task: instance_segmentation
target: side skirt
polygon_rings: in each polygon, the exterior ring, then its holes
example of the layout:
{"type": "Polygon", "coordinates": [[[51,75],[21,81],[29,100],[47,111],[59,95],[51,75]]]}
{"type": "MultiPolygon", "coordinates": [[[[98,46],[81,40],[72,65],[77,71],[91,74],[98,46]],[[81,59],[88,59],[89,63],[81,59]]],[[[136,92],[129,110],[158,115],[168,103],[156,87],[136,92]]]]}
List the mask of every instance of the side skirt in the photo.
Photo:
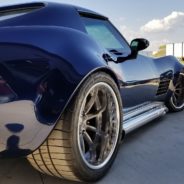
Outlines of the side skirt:
{"type": "Polygon", "coordinates": [[[124,115],[122,126],[126,134],[127,134],[136,129],[148,123],[153,120],[166,114],[168,110],[164,103],[160,102],[150,102],[137,106],[133,108],[125,109],[123,109],[124,115]]]}

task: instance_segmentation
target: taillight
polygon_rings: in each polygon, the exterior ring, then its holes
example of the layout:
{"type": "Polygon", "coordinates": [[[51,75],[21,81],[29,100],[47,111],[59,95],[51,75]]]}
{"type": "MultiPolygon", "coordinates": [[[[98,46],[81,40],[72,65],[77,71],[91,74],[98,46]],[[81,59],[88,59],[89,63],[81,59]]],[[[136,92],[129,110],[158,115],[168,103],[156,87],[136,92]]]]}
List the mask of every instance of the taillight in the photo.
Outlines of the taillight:
{"type": "Polygon", "coordinates": [[[15,94],[8,84],[7,83],[2,77],[1,75],[0,77],[0,104],[2,103],[6,103],[11,101],[15,99],[16,95],[15,94]]]}

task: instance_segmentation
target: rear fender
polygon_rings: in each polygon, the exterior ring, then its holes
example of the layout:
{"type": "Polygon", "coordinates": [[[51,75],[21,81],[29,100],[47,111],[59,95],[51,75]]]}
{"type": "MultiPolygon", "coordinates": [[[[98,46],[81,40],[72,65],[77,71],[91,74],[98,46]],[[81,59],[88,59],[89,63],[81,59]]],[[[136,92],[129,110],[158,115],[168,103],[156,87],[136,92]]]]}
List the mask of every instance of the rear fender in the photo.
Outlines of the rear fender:
{"type": "Polygon", "coordinates": [[[102,59],[103,51],[93,40],[83,33],[69,28],[47,27],[39,27],[24,27],[0,28],[0,83],[4,83],[0,87],[0,123],[1,121],[0,133],[1,137],[0,142],[0,156],[5,157],[24,156],[30,153],[41,145],[51,132],[58,119],[84,80],[92,73],[101,70],[108,72],[118,82],[115,74],[107,66],[104,60],[102,59]],[[6,85],[6,90],[2,87],[6,85]]]}

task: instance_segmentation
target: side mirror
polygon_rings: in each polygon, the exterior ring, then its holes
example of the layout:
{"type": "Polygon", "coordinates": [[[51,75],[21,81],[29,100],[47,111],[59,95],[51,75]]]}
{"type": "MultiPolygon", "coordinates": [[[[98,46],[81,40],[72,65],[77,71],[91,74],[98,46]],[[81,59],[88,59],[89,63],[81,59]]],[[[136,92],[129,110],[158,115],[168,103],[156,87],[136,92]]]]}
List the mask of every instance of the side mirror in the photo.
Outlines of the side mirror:
{"type": "Polygon", "coordinates": [[[136,59],[139,51],[146,49],[149,45],[149,41],[145,39],[141,38],[139,38],[132,40],[132,41],[130,45],[131,50],[131,54],[126,57],[118,57],[116,61],[115,61],[111,58],[113,62],[118,63],[124,62],[124,61],[132,59],[136,59]]]}
{"type": "Polygon", "coordinates": [[[132,40],[132,41],[130,45],[131,51],[132,49],[132,54],[136,56],[137,56],[138,52],[145,49],[149,47],[149,41],[145,39],[141,38],[139,38],[132,40]]]}

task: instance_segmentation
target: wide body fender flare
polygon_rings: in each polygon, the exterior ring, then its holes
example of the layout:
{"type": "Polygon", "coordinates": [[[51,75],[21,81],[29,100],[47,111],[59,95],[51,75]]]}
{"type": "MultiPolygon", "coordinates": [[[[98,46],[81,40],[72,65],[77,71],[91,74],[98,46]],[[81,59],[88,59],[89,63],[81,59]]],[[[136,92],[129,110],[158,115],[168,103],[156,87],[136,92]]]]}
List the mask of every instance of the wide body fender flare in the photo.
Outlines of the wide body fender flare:
{"type": "Polygon", "coordinates": [[[82,84],[89,75],[100,70],[108,73],[118,82],[116,75],[107,65],[102,56],[104,52],[91,38],[84,33],[70,28],[59,27],[35,26],[17,27],[11,27],[0,28],[0,80],[1,84],[0,89],[0,94],[3,98],[0,101],[0,123],[1,121],[0,132],[1,136],[0,143],[0,156],[24,156],[30,153],[36,149],[43,143],[50,133],[64,110],[82,84]],[[4,90],[4,84],[6,87],[4,90]]]}

